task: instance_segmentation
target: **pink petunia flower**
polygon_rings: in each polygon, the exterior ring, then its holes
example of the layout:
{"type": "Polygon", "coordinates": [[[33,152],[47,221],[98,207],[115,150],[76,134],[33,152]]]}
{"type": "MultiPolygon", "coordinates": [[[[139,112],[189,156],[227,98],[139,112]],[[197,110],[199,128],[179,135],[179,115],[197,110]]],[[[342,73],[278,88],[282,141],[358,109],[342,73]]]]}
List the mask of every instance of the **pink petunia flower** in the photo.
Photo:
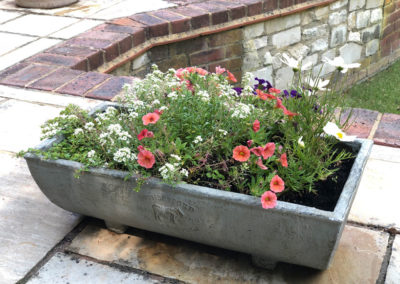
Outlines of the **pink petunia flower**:
{"type": "Polygon", "coordinates": [[[284,115],[286,115],[290,118],[288,119],[292,119],[294,115],[295,116],[299,114],[295,113],[294,113],[290,111],[285,108],[283,109],[284,115]]]}
{"type": "Polygon", "coordinates": [[[276,193],[281,192],[284,190],[285,186],[284,181],[277,175],[275,175],[271,180],[270,185],[270,189],[276,193]]]}
{"type": "Polygon", "coordinates": [[[279,89],[274,88],[271,88],[267,90],[272,93],[279,94],[281,93],[281,90],[279,89]]]}
{"type": "Polygon", "coordinates": [[[263,151],[263,147],[262,147],[258,146],[260,147],[255,147],[250,149],[250,151],[254,154],[259,157],[261,156],[263,151]]]}
{"type": "Polygon", "coordinates": [[[199,68],[197,68],[195,69],[197,73],[204,76],[208,74],[208,71],[204,70],[206,69],[199,68]]]}
{"type": "Polygon", "coordinates": [[[275,144],[272,142],[268,143],[262,148],[262,153],[261,153],[263,158],[266,159],[267,159],[273,155],[275,151],[275,144]]]}
{"type": "Polygon", "coordinates": [[[153,154],[149,151],[147,150],[143,150],[139,152],[138,157],[138,161],[139,165],[148,169],[152,168],[155,162],[155,158],[153,154]]]}
{"type": "Polygon", "coordinates": [[[270,209],[275,207],[277,203],[277,198],[276,194],[270,191],[266,191],[261,197],[261,203],[263,208],[266,209],[270,209]]]}
{"type": "Polygon", "coordinates": [[[257,161],[256,163],[258,167],[259,166],[262,170],[266,170],[269,168],[265,166],[262,162],[261,156],[257,161]]]}
{"type": "Polygon", "coordinates": [[[267,100],[268,99],[272,100],[273,99],[277,99],[276,96],[275,96],[271,94],[266,93],[259,89],[257,89],[256,92],[259,98],[263,100],[267,100]]]}
{"type": "Polygon", "coordinates": [[[226,71],[228,74],[228,78],[227,76],[228,80],[229,80],[235,83],[237,82],[237,80],[233,74],[227,70],[226,71]]]}
{"type": "Polygon", "coordinates": [[[216,74],[221,74],[225,72],[227,70],[224,68],[219,67],[221,66],[217,66],[216,69],[216,74]]]}
{"type": "Polygon", "coordinates": [[[143,129],[137,136],[139,140],[139,141],[143,139],[144,138],[150,138],[154,137],[154,133],[151,131],[146,130],[148,129],[143,129]]]}
{"type": "Polygon", "coordinates": [[[144,125],[153,124],[154,124],[159,120],[160,116],[156,113],[152,112],[154,113],[149,113],[143,116],[142,119],[144,125]]]}
{"type": "Polygon", "coordinates": [[[253,123],[253,124],[252,128],[254,132],[258,132],[260,129],[260,121],[256,119],[253,123]]]}
{"type": "Polygon", "coordinates": [[[245,146],[241,145],[236,147],[233,149],[233,158],[238,161],[243,162],[247,161],[249,159],[250,155],[250,150],[245,146]]]}
{"type": "Polygon", "coordinates": [[[154,112],[155,113],[159,115],[162,115],[163,111],[164,110],[155,109],[154,112]]]}
{"type": "Polygon", "coordinates": [[[287,158],[287,154],[285,153],[281,155],[280,160],[282,166],[287,168],[288,166],[287,158]]]}
{"type": "Polygon", "coordinates": [[[144,149],[145,148],[141,145],[140,144],[137,148],[139,152],[143,151],[144,149]]]}
{"type": "Polygon", "coordinates": [[[247,146],[250,147],[251,147],[251,146],[253,142],[253,140],[248,140],[247,142],[247,146]]]}

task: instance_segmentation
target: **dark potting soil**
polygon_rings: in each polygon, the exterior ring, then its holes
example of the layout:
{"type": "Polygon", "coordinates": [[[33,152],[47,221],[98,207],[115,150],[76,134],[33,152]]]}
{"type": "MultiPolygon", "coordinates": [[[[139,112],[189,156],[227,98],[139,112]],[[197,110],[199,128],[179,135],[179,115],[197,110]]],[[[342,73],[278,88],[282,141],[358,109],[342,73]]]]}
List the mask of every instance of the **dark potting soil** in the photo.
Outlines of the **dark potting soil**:
{"type": "Polygon", "coordinates": [[[293,194],[289,194],[279,197],[278,200],[312,207],[327,211],[333,211],[339,198],[345,184],[350,173],[350,171],[354,162],[354,159],[348,159],[342,161],[335,166],[340,168],[332,175],[325,180],[317,182],[315,186],[315,193],[307,192],[299,193],[293,192],[293,194]]]}

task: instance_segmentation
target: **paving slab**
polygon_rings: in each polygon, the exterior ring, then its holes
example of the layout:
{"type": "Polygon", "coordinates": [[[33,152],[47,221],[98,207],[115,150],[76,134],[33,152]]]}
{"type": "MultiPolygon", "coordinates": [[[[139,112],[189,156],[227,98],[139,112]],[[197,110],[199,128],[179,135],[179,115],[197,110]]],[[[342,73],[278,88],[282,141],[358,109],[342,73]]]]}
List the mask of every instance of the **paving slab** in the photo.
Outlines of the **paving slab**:
{"type": "Polygon", "coordinates": [[[22,15],[22,13],[12,11],[8,11],[0,10],[0,24],[8,21],[18,17],[22,15]]]}
{"type": "Polygon", "coordinates": [[[39,15],[29,14],[8,22],[4,24],[0,25],[0,30],[9,32],[39,36],[46,36],[79,21],[79,19],[77,19],[66,17],[60,17],[45,15],[39,15]]]}
{"type": "Polygon", "coordinates": [[[38,103],[43,104],[48,104],[63,107],[65,107],[70,104],[74,104],[79,106],[85,109],[89,109],[104,101],[97,100],[58,94],[53,94],[49,92],[40,91],[36,90],[30,90],[11,87],[5,86],[0,86],[0,96],[5,98],[12,99],[20,100],[28,102],[38,103]]]}
{"type": "Polygon", "coordinates": [[[115,268],[88,260],[80,259],[75,256],[61,253],[57,253],[39,270],[37,274],[27,281],[28,284],[63,284],[68,283],[79,284],[94,283],[98,284],[121,283],[160,283],[160,281],[138,273],[132,272],[122,271],[115,268]]]}
{"type": "Polygon", "coordinates": [[[374,144],[376,145],[373,145],[371,153],[369,158],[372,159],[382,160],[385,161],[397,163],[400,163],[400,149],[398,148],[389,147],[378,145],[374,144]]]}
{"type": "Polygon", "coordinates": [[[52,204],[42,193],[32,178],[24,160],[8,153],[0,152],[0,241],[1,245],[0,266],[0,283],[14,283],[23,277],[28,272],[67,234],[77,225],[81,217],[66,211],[52,204]]]}
{"type": "Polygon", "coordinates": [[[394,153],[392,159],[389,155],[388,151],[381,148],[373,147],[371,157],[381,157],[381,159],[370,158],[367,162],[366,166],[362,175],[361,181],[348,220],[368,225],[382,226],[388,228],[394,228],[400,231],[400,208],[398,202],[400,195],[398,180],[400,169],[400,162],[393,161],[398,158],[399,153],[392,147],[394,153]]]}
{"type": "Polygon", "coordinates": [[[191,283],[297,283],[302,284],[319,283],[375,283],[378,277],[388,241],[388,234],[352,226],[346,226],[337,251],[331,267],[325,271],[319,271],[299,266],[280,263],[274,271],[257,268],[252,265],[249,256],[244,254],[223,250],[157,234],[131,229],[130,234],[117,234],[102,228],[94,224],[90,224],[73,240],[67,250],[100,260],[132,267],[167,277],[174,278],[191,283]]]}
{"type": "Polygon", "coordinates": [[[392,252],[389,264],[387,271],[385,280],[385,284],[396,284],[400,283],[400,235],[396,235],[395,239],[394,240],[392,248],[392,252]]]}
{"type": "Polygon", "coordinates": [[[400,147],[400,114],[391,114],[385,113],[382,117],[374,136],[374,142],[377,144],[388,146],[396,147],[400,147]]]}
{"type": "MultiPolygon", "coordinates": [[[[8,33],[0,32],[1,43],[0,46],[0,56],[11,51],[13,51],[12,50],[37,39],[36,37],[28,36],[24,35],[20,35],[8,33]]],[[[2,24],[1,26],[0,24],[0,30],[1,28],[2,24]]]]}
{"type": "Polygon", "coordinates": [[[90,29],[94,27],[103,23],[104,23],[104,21],[96,20],[82,20],[78,22],[56,32],[50,35],[50,37],[65,39],[69,39],[90,29]]]}
{"type": "Polygon", "coordinates": [[[4,69],[17,63],[31,56],[59,43],[60,43],[60,40],[54,39],[41,38],[41,39],[36,40],[29,43],[12,51],[7,54],[0,57],[0,70],[4,69]]]}
{"type": "Polygon", "coordinates": [[[22,150],[26,150],[30,147],[33,147],[39,144],[40,140],[41,129],[40,127],[45,121],[54,117],[59,114],[59,113],[62,108],[58,107],[34,104],[15,100],[9,100],[0,105],[0,150],[14,152],[18,152],[22,150]]]}

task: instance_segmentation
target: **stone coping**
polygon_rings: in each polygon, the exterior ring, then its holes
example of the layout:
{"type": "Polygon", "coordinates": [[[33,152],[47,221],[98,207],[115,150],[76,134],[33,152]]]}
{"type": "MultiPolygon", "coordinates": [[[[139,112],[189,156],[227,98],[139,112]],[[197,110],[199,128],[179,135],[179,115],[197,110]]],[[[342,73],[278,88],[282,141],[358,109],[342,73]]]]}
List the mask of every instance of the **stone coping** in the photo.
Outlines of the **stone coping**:
{"type": "MultiPolygon", "coordinates": [[[[0,84],[46,91],[103,100],[111,100],[120,93],[124,84],[132,82],[133,77],[125,76],[114,76],[106,74],[145,52],[153,47],[229,30],[274,18],[296,13],[314,7],[327,5],[336,0],[215,0],[209,1],[183,0],[175,2],[177,6],[171,8],[136,14],[128,17],[118,18],[97,26],[92,29],[29,58],[0,72],[0,84]]],[[[376,144],[389,146],[400,147],[400,115],[390,114],[381,115],[377,112],[365,110],[358,110],[354,122],[348,132],[362,138],[372,138],[376,144]]]]}

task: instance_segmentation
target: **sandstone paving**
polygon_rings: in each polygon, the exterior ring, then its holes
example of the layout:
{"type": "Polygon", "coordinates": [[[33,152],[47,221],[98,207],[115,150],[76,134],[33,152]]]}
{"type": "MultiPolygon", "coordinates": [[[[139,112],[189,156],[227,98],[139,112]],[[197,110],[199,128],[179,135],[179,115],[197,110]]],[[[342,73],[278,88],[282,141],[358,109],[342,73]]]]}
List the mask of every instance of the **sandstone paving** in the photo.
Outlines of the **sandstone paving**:
{"type": "Polygon", "coordinates": [[[301,283],[307,284],[312,283],[375,283],[378,277],[388,241],[388,234],[354,226],[346,226],[331,267],[325,271],[321,271],[294,265],[280,263],[273,271],[258,268],[253,266],[248,255],[215,248],[152,233],[131,229],[128,234],[117,234],[103,228],[97,224],[93,223],[87,226],[72,242],[66,250],[101,260],[143,270],[166,277],[174,278],[191,283],[301,283]]]}
{"type": "Polygon", "coordinates": [[[0,25],[0,31],[4,31],[23,34],[27,34],[37,36],[46,36],[70,25],[80,20],[75,18],[65,17],[60,17],[45,15],[37,15],[31,14],[29,15],[25,15],[14,20],[8,22],[4,24],[0,25]]]}
{"type": "Polygon", "coordinates": [[[105,284],[114,283],[139,283],[161,283],[156,279],[152,279],[151,276],[141,274],[130,271],[121,271],[115,268],[88,260],[82,259],[61,253],[57,253],[39,270],[37,274],[27,281],[28,284],[55,284],[74,283],[72,284],[87,283],[105,284]]]}
{"type": "Polygon", "coordinates": [[[0,105],[0,119],[1,123],[0,126],[0,150],[3,150],[13,152],[18,152],[22,150],[26,150],[30,147],[34,147],[40,143],[41,130],[40,126],[47,120],[53,118],[58,115],[62,108],[53,106],[34,104],[26,102],[14,100],[8,100],[0,105]]]}
{"type": "Polygon", "coordinates": [[[66,211],[52,204],[42,193],[32,178],[24,160],[16,157],[10,153],[0,152],[0,244],[1,249],[0,260],[0,283],[14,283],[25,276],[39,261],[77,225],[80,220],[80,216],[66,211]]]}
{"type": "Polygon", "coordinates": [[[60,40],[56,39],[42,38],[31,42],[21,47],[19,47],[8,53],[0,57],[0,70],[5,69],[39,52],[50,47],[60,43],[60,40]]]}
{"type": "Polygon", "coordinates": [[[21,16],[21,13],[10,11],[6,11],[0,10],[0,24],[8,21],[17,17],[21,16]]]}
{"type": "Polygon", "coordinates": [[[68,39],[80,34],[94,27],[103,23],[105,21],[97,20],[82,20],[80,21],[49,35],[50,37],[55,38],[68,39]]]}
{"type": "Polygon", "coordinates": [[[385,284],[396,284],[400,283],[400,236],[398,235],[397,234],[394,240],[392,248],[392,252],[389,264],[387,271],[385,280],[385,284]]]}
{"type": "Polygon", "coordinates": [[[374,145],[369,159],[363,172],[360,184],[349,216],[349,220],[359,223],[378,226],[400,230],[400,208],[397,203],[400,197],[398,178],[400,171],[400,149],[391,148],[385,149],[383,147],[374,145]]]}
{"type": "MultiPolygon", "coordinates": [[[[38,38],[34,37],[25,35],[12,34],[10,33],[0,32],[0,37],[1,41],[0,48],[0,56],[13,50],[14,49],[19,47],[29,42],[33,41],[38,38]]],[[[0,31],[1,29],[1,25],[0,25],[0,31]]],[[[1,67],[0,67],[1,70],[3,68],[1,67]]]]}

